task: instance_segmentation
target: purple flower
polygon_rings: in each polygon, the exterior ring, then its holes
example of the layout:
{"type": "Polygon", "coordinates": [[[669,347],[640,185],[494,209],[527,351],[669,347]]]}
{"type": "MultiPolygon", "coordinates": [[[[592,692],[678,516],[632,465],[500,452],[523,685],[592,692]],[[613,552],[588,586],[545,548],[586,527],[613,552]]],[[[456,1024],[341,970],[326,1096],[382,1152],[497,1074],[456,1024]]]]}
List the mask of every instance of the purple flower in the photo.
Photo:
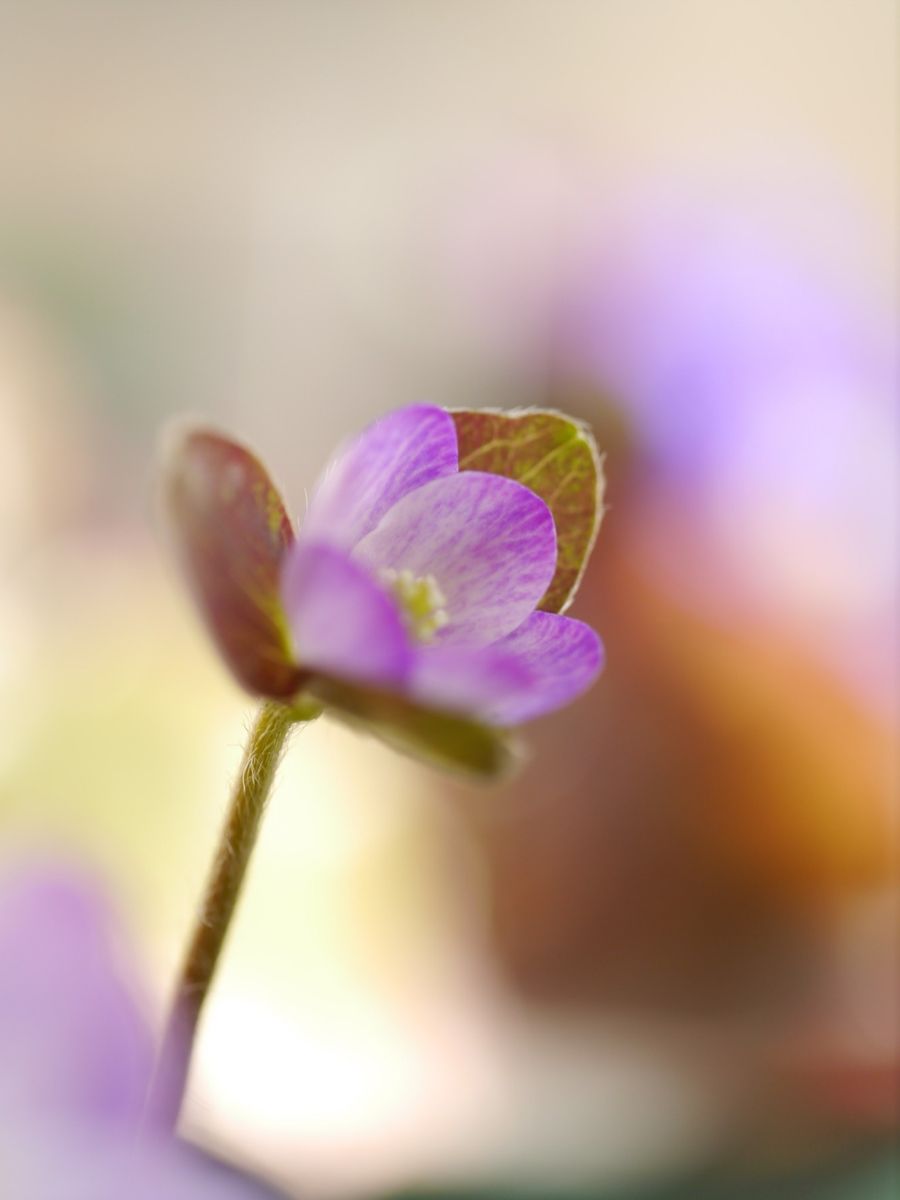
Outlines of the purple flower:
{"type": "Polygon", "coordinates": [[[898,326],[895,309],[879,282],[854,268],[870,238],[866,214],[829,187],[791,197],[774,187],[763,206],[737,191],[700,188],[676,174],[600,182],[577,160],[531,154],[502,160],[465,195],[455,197],[446,258],[475,338],[488,337],[492,355],[511,355],[515,393],[590,402],[617,448],[619,531],[642,566],[662,587],[708,619],[744,626],[750,621],[775,628],[844,677],[896,722],[898,488],[900,433],[898,326]]]}
{"type": "Polygon", "coordinates": [[[538,608],[557,570],[557,542],[553,515],[545,502],[526,486],[502,475],[459,470],[457,434],[452,416],[438,407],[420,406],[400,410],[376,422],[344,448],[315,490],[299,538],[285,557],[281,593],[298,661],[315,670],[400,692],[427,706],[470,713],[489,723],[515,725],[562,706],[585,690],[600,671],[602,651],[597,634],[582,622],[538,608]]]}
{"type": "Polygon", "coordinates": [[[721,620],[775,622],[888,710],[896,703],[897,521],[900,416],[896,328],[884,306],[812,267],[759,224],[715,209],[670,205],[639,211],[612,229],[598,252],[584,262],[557,323],[556,364],[563,380],[577,377],[620,404],[632,427],[643,559],[659,577],[698,610],[721,620]],[[677,536],[674,520],[681,520],[689,536],[677,536]]]}
{"type": "Polygon", "coordinates": [[[175,1141],[151,1136],[139,1142],[137,1136],[153,1062],[153,1045],[148,1026],[122,971],[118,933],[103,900],[92,886],[70,869],[44,866],[19,871],[0,886],[0,1193],[21,1200],[155,1200],[248,1200],[262,1193],[229,1177],[175,1141]]]}
{"type": "Polygon", "coordinates": [[[409,748],[487,773],[499,769],[498,738],[487,729],[517,725],[571,702],[591,684],[602,667],[602,645],[591,627],[562,615],[577,589],[600,522],[602,476],[592,437],[585,428],[559,413],[528,410],[513,413],[458,411],[416,405],[387,415],[346,445],[317,485],[296,541],[280,497],[261,464],[245,449],[212,430],[192,430],[176,444],[166,465],[167,500],[175,542],[201,610],[229,666],[250,691],[291,704],[324,703],[409,748]]]}

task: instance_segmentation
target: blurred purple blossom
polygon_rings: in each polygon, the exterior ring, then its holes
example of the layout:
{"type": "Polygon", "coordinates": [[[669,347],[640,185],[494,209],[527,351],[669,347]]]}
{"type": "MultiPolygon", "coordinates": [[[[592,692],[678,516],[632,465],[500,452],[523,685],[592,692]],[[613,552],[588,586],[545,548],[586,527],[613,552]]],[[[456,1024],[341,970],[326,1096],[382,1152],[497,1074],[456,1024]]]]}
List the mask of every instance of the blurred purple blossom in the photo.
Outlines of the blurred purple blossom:
{"type": "Polygon", "coordinates": [[[128,959],[105,900],[92,882],[70,867],[47,863],[19,867],[0,881],[0,1192],[17,1200],[156,1200],[258,1200],[261,1192],[226,1175],[173,1139],[138,1134],[153,1063],[153,1044],[148,1026],[128,982],[128,959]]]}
{"type": "MultiPolygon", "coordinates": [[[[897,314],[877,289],[845,267],[866,240],[865,214],[848,206],[828,214],[828,254],[786,234],[739,196],[703,196],[663,178],[609,197],[594,179],[536,158],[507,173],[515,183],[490,181],[462,204],[453,229],[453,273],[464,303],[495,336],[495,350],[508,355],[510,344],[542,400],[588,394],[623,417],[629,441],[627,480],[620,455],[610,456],[613,488],[627,484],[632,535],[647,568],[686,601],[716,619],[777,623],[880,701],[892,699],[896,638],[900,445],[897,314]]],[[[820,195],[809,220],[821,222],[830,202],[820,195]]]]}
{"type": "Polygon", "coordinates": [[[727,610],[779,620],[883,695],[890,681],[884,677],[885,651],[896,635],[898,383],[890,329],[874,305],[862,305],[757,227],[724,213],[680,211],[633,216],[576,274],[559,320],[554,351],[559,375],[588,382],[620,406],[632,427],[646,544],[650,557],[691,602],[720,614],[727,610]],[[672,513],[681,513],[697,539],[673,537],[672,513]]]}
{"type": "Polygon", "coordinates": [[[497,474],[459,469],[457,435],[452,416],[441,408],[423,405],[401,409],[379,420],[345,446],[317,486],[297,542],[288,550],[282,577],[282,596],[299,662],[312,669],[402,693],[427,706],[469,712],[490,723],[512,726],[567,704],[588,687],[601,668],[602,649],[597,635],[587,625],[554,612],[536,611],[553,578],[557,563],[557,539],[553,516],[544,501],[528,487],[497,474]]]}
{"type": "Polygon", "coordinates": [[[73,1114],[92,1121],[132,1124],[140,1116],[153,1059],[153,1047],[143,1015],[114,965],[114,926],[99,893],[89,884],[62,870],[25,871],[6,881],[0,898],[0,1059],[3,1063],[2,1095],[14,1088],[17,1104],[49,1115],[73,1114]]]}
{"type": "Polygon", "coordinates": [[[586,244],[584,256],[570,270],[555,325],[554,355],[560,371],[591,379],[628,412],[641,448],[661,473],[715,472],[723,452],[730,458],[758,425],[771,426],[773,412],[783,417],[793,438],[801,435],[792,413],[799,408],[807,437],[792,444],[796,455],[770,462],[775,471],[807,473],[821,461],[819,447],[832,452],[836,433],[833,411],[845,410],[844,433],[852,430],[852,420],[869,410],[886,420],[896,413],[889,328],[872,308],[836,291],[835,284],[757,224],[726,212],[682,207],[653,209],[643,205],[625,219],[611,219],[607,236],[586,244]]]}

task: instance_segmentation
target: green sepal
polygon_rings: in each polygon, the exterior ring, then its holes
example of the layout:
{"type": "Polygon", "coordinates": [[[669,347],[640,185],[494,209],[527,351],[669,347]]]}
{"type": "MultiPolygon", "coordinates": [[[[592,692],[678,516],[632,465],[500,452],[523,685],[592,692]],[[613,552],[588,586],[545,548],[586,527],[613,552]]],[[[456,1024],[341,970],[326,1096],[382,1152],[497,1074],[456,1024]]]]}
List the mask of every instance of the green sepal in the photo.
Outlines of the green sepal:
{"type": "Polygon", "coordinates": [[[501,411],[490,409],[474,410],[464,409],[451,411],[457,430],[460,470],[476,470],[505,476],[522,483],[543,499],[554,517],[558,548],[556,572],[538,608],[550,612],[562,612],[569,606],[580,582],[596,538],[603,511],[604,480],[601,461],[593,435],[585,424],[555,410],[529,409],[501,411]]]}
{"type": "Polygon", "coordinates": [[[305,683],[305,694],[325,705],[325,711],[355,727],[371,733],[396,750],[429,764],[493,780],[508,772],[516,761],[516,750],[507,732],[464,716],[421,706],[409,699],[385,690],[328,677],[316,676],[305,683]]]}
{"type": "Polygon", "coordinates": [[[295,538],[283,501],[262,464],[247,448],[212,429],[181,427],[168,436],[162,463],[162,495],[169,533],[198,607],[225,662],[239,682],[252,694],[287,700],[297,692],[302,676],[293,660],[279,593],[280,570],[284,555],[295,538]]]}

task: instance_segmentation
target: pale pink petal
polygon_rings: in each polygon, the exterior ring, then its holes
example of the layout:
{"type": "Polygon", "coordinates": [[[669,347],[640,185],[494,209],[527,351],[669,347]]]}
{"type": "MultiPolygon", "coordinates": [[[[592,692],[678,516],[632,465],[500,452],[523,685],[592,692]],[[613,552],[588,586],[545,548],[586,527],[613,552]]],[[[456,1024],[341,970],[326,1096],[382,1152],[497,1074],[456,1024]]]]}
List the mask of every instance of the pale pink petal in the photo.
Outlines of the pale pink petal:
{"type": "Polygon", "coordinates": [[[444,598],[449,622],[439,635],[440,643],[476,646],[488,644],[517,628],[538,603],[552,580],[556,561],[556,538],[552,515],[544,502],[523,485],[501,476],[471,471],[432,481],[401,499],[357,547],[354,555],[374,572],[381,569],[408,570],[416,577],[432,576],[444,598]]]}
{"type": "Polygon", "coordinates": [[[316,669],[348,679],[394,687],[406,680],[412,660],[412,650],[402,617],[393,599],[370,575],[365,567],[331,545],[300,540],[287,553],[281,581],[281,599],[289,624],[295,655],[301,668],[316,669]]]}
{"type": "Polygon", "coordinates": [[[458,467],[457,440],[453,419],[445,410],[434,406],[420,405],[400,409],[376,421],[342,448],[315,488],[301,531],[306,539],[325,540],[348,550],[374,528],[388,510],[404,496],[432,480],[457,473],[458,467]]]}

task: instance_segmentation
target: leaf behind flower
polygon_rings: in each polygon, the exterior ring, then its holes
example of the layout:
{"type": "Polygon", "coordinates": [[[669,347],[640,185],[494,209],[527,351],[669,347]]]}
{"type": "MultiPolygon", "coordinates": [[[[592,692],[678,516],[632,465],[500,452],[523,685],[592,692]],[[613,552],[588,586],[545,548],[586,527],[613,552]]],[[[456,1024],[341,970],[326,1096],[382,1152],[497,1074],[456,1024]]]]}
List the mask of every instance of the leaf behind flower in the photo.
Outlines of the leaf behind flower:
{"type": "Polygon", "coordinates": [[[458,437],[460,470],[475,470],[502,475],[524,484],[544,500],[554,517],[557,535],[557,564],[555,574],[538,608],[551,612],[562,612],[569,606],[578,587],[597,534],[603,510],[602,498],[604,482],[601,461],[592,432],[585,424],[554,410],[528,409],[504,411],[463,409],[451,411],[458,437]]]}

